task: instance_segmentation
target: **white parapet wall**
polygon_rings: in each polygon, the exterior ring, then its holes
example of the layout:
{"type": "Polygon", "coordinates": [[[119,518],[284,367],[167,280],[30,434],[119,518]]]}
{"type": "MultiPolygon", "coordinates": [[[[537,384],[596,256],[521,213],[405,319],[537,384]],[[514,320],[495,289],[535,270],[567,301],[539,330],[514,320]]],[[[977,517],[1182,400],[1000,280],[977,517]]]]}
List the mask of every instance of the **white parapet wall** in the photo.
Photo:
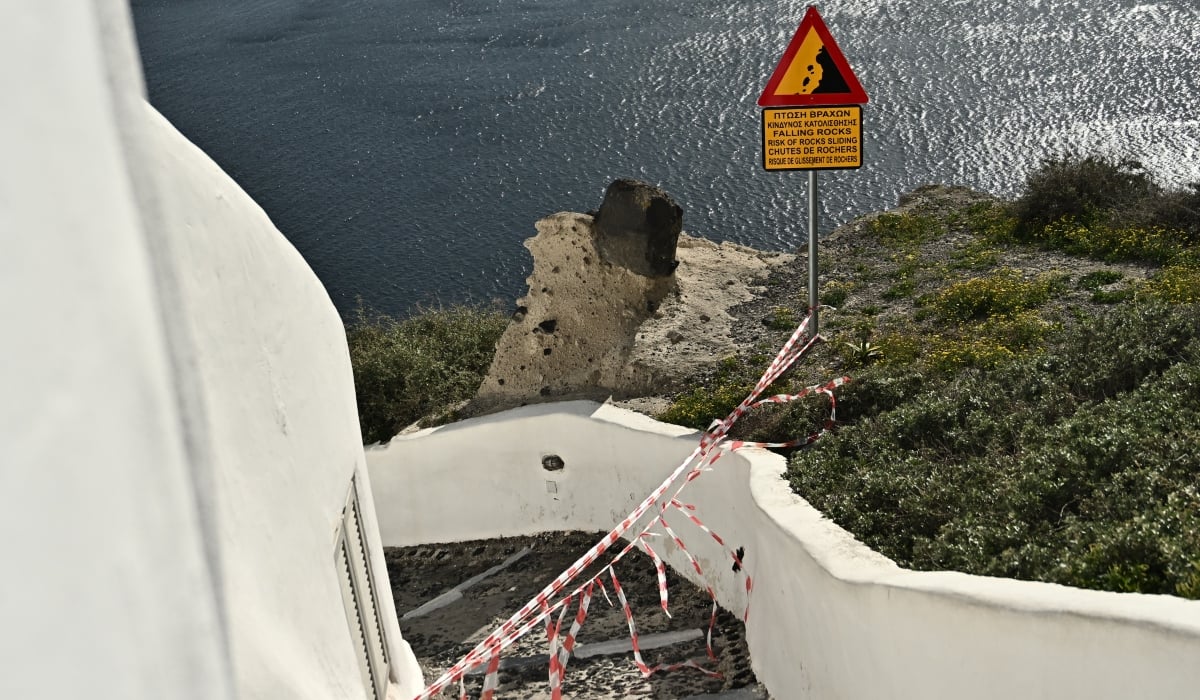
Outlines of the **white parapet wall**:
{"type": "MultiPolygon", "coordinates": [[[[744,547],[746,569],[753,579],[747,634],[755,672],[775,698],[1194,698],[1200,685],[1200,603],[1167,596],[1110,593],[947,572],[909,572],[858,542],[789,489],[783,459],[763,450],[749,449],[727,454],[682,491],[680,498],[732,547],[744,547]]],[[[698,434],[607,405],[571,402],[526,407],[400,437],[366,452],[383,544],[397,546],[566,530],[609,530],[651,492],[697,446],[698,434]],[[548,454],[560,457],[564,468],[548,472],[541,463],[548,454]]],[[[667,518],[701,566],[724,607],[741,614],[747,602],[744,577],[732,571],[729,555],[705,534],[675,513],[667,518]]],[[[681,551],[663,544],[658,550],[679,575],[695,577],[681,551]]]]}

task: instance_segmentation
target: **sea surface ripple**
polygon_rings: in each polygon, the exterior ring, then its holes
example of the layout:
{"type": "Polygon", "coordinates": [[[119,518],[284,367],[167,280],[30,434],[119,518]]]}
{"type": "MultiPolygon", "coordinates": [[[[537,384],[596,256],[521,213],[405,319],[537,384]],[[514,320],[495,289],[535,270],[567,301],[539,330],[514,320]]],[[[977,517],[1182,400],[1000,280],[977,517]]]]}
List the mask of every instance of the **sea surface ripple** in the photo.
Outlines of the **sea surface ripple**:
{"type": "MultiPolygon", "coordinates": [[[[758,96],[808,5],[788,0],[290,0],[133,0],[133,10],[152,103],[246,188],[308,261],[344,316],[352,317],[357,304],[398,316],[436,304],[498,300],[508,305],[523,291],[531,260],[522,245],[536,219],[556,211],[593,209],[610,180],[628,175],[659,184],[681,201],[689,233],[774,250],[794,250],[806,237],[806,174],[763,171],[758,96]]],[[[899,193],[926,182],[957,183],[1011,196],[1041,159],[1066,153],[1099,153],[1140,162],[1166,186],[1200,180],[1200,10],[1195,1],[1057,0],[831,0],[820,5],[822,15],[871,98],[864,112],[865,165],[859,170],[820,173],[821,232],[861,214],[893,205],[899,193]]]]}

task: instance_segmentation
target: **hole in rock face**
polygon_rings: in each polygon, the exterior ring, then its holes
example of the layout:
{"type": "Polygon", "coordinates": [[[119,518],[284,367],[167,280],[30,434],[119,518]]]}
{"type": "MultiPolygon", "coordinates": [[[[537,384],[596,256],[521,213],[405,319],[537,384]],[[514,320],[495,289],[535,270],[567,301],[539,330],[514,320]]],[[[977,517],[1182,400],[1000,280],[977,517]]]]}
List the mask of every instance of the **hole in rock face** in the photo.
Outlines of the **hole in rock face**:
{"type": "Polygon", "coordinates": [[[564,461],[559,455],[551,454],[543,457],[541,461],[543,469],[550,471],[560,471],[566,466],[564,461]]]}
{"type": "Polygon", "coordinates": [[[557,321],[554,319],[547,319],[538,324],[538,328],[544,333],[551,334],[555,332],[557,327],[557,321]]]}
{"type": "Polygon", "coordinates": [[[543,354],[544,356],[548,356],[552,354],[552,349],[550,348],[544,348],[543,350],[543,354]]]}

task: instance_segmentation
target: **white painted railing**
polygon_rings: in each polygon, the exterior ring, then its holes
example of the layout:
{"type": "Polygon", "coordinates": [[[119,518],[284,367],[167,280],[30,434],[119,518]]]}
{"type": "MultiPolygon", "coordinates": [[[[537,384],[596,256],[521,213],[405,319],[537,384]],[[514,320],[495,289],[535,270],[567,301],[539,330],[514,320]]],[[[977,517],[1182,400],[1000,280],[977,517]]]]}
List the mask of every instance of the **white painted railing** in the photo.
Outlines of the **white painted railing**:
{"type": "MultiPolygon", "coordinates": [[[[700,518],[732,546],[745,549],[745,567],[753,578],[747,634],[755,672],[775,698],[1194,698],[1200,690],[1200,602],[1165,596],[1108,593],[946,572],[909,572],[862,545],[796,495],[782,477],[784,460],[759,449],[729,454],[684,490],[682,501],[695,505],[700,518]]],[[[527,407],[397,438],[387,446],[368,449],[367,457],[383,543],[396,546],[567,530],[608,530],[694,449],[698,435],[621,409],[585,401],[527,407]],[[563,469],[546,471],[543,457],[560,456],[563,469]]],[[[747,603],[743,579],[717,544],[684,519],[669,513],[667,518],[699,562],[724,607],[739,614],[747,603]]],[[[680,551],[664,542],[657,549],[679,575],[696,576],[680,551]]]]}

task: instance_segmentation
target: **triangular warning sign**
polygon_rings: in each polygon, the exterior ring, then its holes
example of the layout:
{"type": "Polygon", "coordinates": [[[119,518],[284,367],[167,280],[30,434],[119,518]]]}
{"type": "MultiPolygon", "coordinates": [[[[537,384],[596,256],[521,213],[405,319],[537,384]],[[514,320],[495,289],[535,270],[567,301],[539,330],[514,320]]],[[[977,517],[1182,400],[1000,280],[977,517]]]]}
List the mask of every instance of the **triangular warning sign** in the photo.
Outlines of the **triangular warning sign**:
{"type": "Polygon", "coordinates": [[[814,6],[809,6],[804,18],[767,83],[758,101],[760,107],[866,104],[868,97],[814,6]]]}

